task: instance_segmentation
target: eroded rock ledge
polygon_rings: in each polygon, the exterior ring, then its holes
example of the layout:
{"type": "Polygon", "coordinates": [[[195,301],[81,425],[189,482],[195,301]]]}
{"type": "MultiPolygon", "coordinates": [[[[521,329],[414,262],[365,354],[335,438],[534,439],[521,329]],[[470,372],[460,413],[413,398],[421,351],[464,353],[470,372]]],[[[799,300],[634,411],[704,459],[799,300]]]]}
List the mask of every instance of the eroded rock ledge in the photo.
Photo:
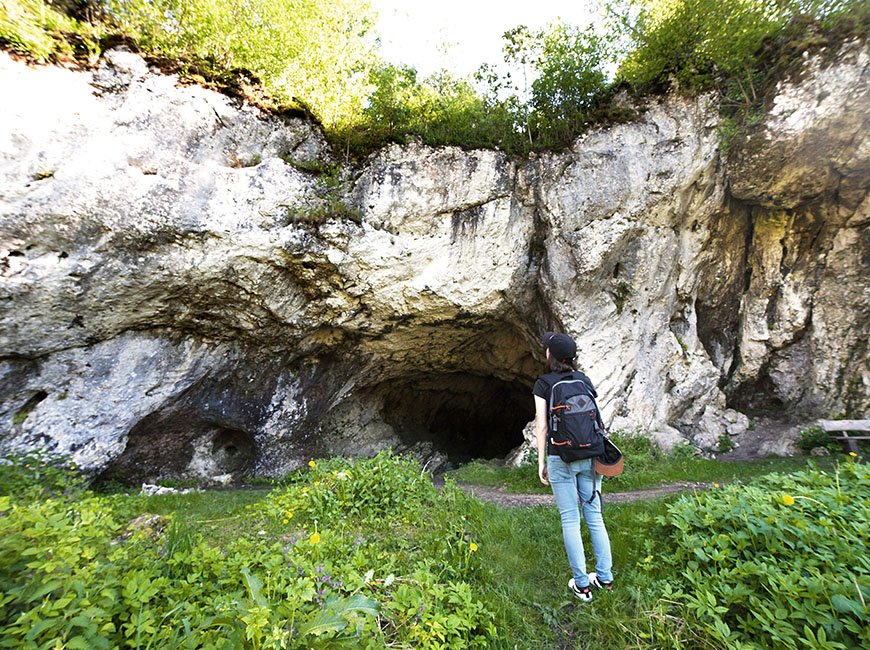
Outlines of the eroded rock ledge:
{"type": "Polygon", "coordinates": [[[340,197],[319,170],[337,162],[318,130],[302,120],[277,118],[152,70],[135,54],[112,50],[96,72],[27,67],[0,54],[0,79],[7,99],[0,108],[0,449],[42,448],[71,455],[87,472],[131,479],[233,473],[277,476],[316,454],[367,454],[389,445],[439,462],[504,455],[523,440],[522,427],[533,415],[530,387],[541,366],[540,333],[559,328],[577,337],[584,367],[600,388],[603,413],[611,427],[639,427],[666,444],[683,436],[714,450],[720,435],[746,430],[748,408],[780,406],[801,414],[867,416],[870,405],[870,245],[869,47],[853,42],[831,64],[809,58],[799,80],[783,83],[766,121],[726,165],[717,152],[716,111],[708,96],[689,101],[673,97],[647,106],[639,122],[589,132],[568,151],[512,161],[499,152],[390,145],[356,166],[339,166],[340,197]],[[361,217],[304,222],[339,199],[361,217]]]}

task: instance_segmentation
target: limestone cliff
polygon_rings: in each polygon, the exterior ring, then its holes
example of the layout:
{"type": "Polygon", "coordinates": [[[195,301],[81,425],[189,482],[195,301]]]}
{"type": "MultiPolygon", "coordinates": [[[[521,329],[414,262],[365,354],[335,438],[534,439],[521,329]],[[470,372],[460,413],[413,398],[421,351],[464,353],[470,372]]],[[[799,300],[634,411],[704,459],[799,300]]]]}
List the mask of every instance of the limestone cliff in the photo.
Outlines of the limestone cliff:
{"type": "Polygon", "coordinates": [[[582,365],[600,388],[602,409],[610,427],[641,427],[665,444],[682,436],[713,450],[721,434],[745,431],[748,420],[738,410],[775,405],[808,414],[866,416],[870,407],[870,368],[866,347],[870,326],[870,139],[867,134],[870,49],[853,42],[832,61],[810,57],[798,78],[782,83],[766,120],[725,163],[718,152],[716,108],[709,97],[666,99],[648,104],[636,122],[589,132],[568,151],[512,160],[501,153],[408,145],[387,147],[357,165],[339,165],[316,126],[302,120],[265,115],[232,99],[155,72],[137,55],[112,50],[95,72],[29,67],[0,54],[0,79],[6,98],[0,111],[0,449],[42,448],[72,457],[89,472],[129,478],[237,473],[278,475],[315,454],[366,454],[388,445],[440,460],[503,455],[522,440],[523,425],[532,417],[531,383],[541,367],[540,333],[560,329],[578,338],[582,365]]]}

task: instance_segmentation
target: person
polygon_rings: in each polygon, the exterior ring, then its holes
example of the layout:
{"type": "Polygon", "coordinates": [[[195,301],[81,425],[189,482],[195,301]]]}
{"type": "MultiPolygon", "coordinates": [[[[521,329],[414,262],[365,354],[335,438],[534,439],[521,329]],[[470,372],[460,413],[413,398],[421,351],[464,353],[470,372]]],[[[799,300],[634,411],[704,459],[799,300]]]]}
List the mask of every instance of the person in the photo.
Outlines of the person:
{"type": "Polygon", "coordinates": [[[547,332],[542,339],[546,349],[547,372],[538,378],[533,389],[536,412],[535,416],[539,478],[543,484],[550,485],[560,512],[564,544],[572,574],[568,588],[585,603],[592,600],[592,587],[607,591],[613,589],[612,559],[610,542],[603,519],[600,493],[601,477],[593,472],[593,458],[566,462],[558,454],[549,435],[549,398],[554,383],[566,379],[581,379],[587,383],[593,397],[597,397],[593,384],[585,374],[578,371],[576,361],[577,347],[575,341],[566,334],[547,332]],[[580,525],[580,509],[578,505],[578,494],[582,505],[582,511],[592,542],[596,563],[596,571],[587,575],[580,525]]]}

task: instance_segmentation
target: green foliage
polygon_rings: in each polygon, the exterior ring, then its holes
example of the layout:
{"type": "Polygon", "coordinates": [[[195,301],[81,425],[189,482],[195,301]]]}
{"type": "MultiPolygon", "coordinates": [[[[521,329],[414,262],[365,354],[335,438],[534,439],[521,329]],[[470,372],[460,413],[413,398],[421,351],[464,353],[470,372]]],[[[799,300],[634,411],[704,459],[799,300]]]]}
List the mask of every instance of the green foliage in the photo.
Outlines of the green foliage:
{"type": "Polygon", "coordinates": [[[230,516],[214,518],[216,505],[233,508],[250,498],[250,491],[240,500],[227,494],[160,497],[96,497],[85,493],[74,500],[55,498],[24,504],[0,496],[0,521],[5,532],[0,542],[0,647],[47,648],[58,642],[69,648],[364,648],[401,647],[438,648],[489,648],[494,637],[493,615],[469,580],[482,574],[466,515],[473,501],[451,485],[438,493],[414,464],[384,453],[359,467],[326,460],[299,477],[299,487],[309,491],[310,513],[318,516],[306,526],[301,513],[291,523],[274,520],[274,498],[230,516]],[[133,514],[174,505],[201,514],[175,517],[168,527],[137,524],[133,514]],[[202,535],[216,525],[225,524],[227,535],[202,535]],[[346,486],[341,501],[329,494],[338,487],[333,478],[346,486]],[[416,525],[396,530],[391,527],[412,520],[416,525]],[[354,473],[341,480],[334,475],[346,469],[354,473]],[[418,514],[405,516],[402,510],[414,508],[418,514]]]}
{"type": "Polygon", "coordinates": [[[687,90],[715,89],[721,97],[723,121],[719,128],[723,151],[727,155],[737,134],[748,128],[763,114],[765,95],[771,91],[777,78],[807,49],[842,39],[845,34],[866,34],[870,25],[870,7],[862,0],[691,0],[613,0],[606,5],[617,32],[621,32],[626,54],[620,65],[618,77],[643,92],[664,90],[673,82],[687,90]]]}
{"type": "MultiPolygon", "coordinates": [[[[315,164],[304,165],[303,171],[320,175],[315,186],[315,191],[320,201],[318,205],[301,207],[285,205],[287,221],[319,224],[330,218],[342,219],[361,223],[361,213],[346,202],[347,189],[342,173],[342,169],[338,166],[328,168],[315,164]]],[[[298,163],[289,162],[295,166],[300,167],[298,163]]]]}
{"type": "Polygon", "coordinates": [[[350,150],[361,154],[387,141],[404,142],[415,137],[432,146],[495,147],[514,153],[525,153],[531,150],[566,146],[591,123],[618,117],[617,113],[606,113],[600,109],[605,104],[609,89],[603,69],[609,58],[606,39],[590,29],[584,30],[561,23],[536,31],[520,26],[505,33],[505,61],[525,67],[532,82],[523,88],[507,73],[501,74],[494,66],[482,65],[475,77],[478,87],[444,70],[421,82],[413,68],[381,63],[370,70],[371,93],[359,124],[351,127],[344,137],[350,150]]]}
{"type": "Polygon", "coordinates": [[[0,500],[6,534],[0,542],[0,581],[5,595],[0,612],[3,647],[42,648],[60,642],[69,648],[150,647],[174,647],[177,640],[186,637],[190,648],[229,648],[294,647],[322,647],[328,638],[334,644],[349,620],[369,618],[378,605],[365,596],[338,597],[333,589],[318,588],[321,578],[328,575],[306,546],[289,563],[278,545],[256,545],[244,539],[221,551],[174,527],[162,538],[143,532],[125,532],[120,499],[88,498],[75,501],[51,500],[22,507],[0,500]],[[265,588],[255,572],[265,576],[265,588]]]}
{"type": "Polygon", "coordinates": [[[800,438],[796,443],[799,448],[808,453],[818,447],[822,447],[834,452],[842,451],[842,445],[838,442],[831,439],[829,434],[820,427],[811,427],[800,430],[800,438]]]}
{"type": "MultiPolygon", "coordinates": [[[[132,39],[143,52],[196,79],[218,82],[271,107],[310,109],[324,124],[329,141],[347,155],[362,156],[387,143],[418,139],[428,145],[498,148],[514,154],[567,146],[590,125],[625,121],[635,114],[612,101],[615,89],[626,84],[638,92],[660,91],[675,80],[683,89],[716,88],[723,105],[720,133],[724,153],[763,111],[764,96],[778,75],[804,50],[850,34],[867,34],[870,9],[862,0],[783,0],[773,3],[756,0],[612,0],[604,3],[614,27],[605,33],[560,23],[535,31],[521,25],[504,33],[504,60],[523,69],[523,81],[483,64],[472,82],[443,71],[421,81],[413,68],[378,61],[373,31],[374,15],[367,0],[341,0],[325,3],[312,0],[95,0],[63,3],[40,0],[4,0],[0,5],[0,41],[42,62],[82,54],[93,65],[107,37],[132,39]],[[604,69],[622,55],[617,84],[607,82],[604,69]],[[65,13],[69,7],[78,13],[75,19],[65,13]],[[261,83],[265,94],[250,86],[261,83]]],[[[341,202],[292,213],[292,219],[317,222],[333,215],[355,218],[355,212],[341,202]]],[[[259,164],[256,156],[230,162],[241,167],[259,164]]],[[[626,297],[614,296],[619,305],[626,297]]]]}
{"type": "Polygon", "coordinates": [[[625,303],[635,292],[634,288],[627,282],[623,281],[618,281],[612,291],[613,298],[617,309],[617,313],[622,313],[625,303]]]}
{"type": "MultiPolygon", "coordinates": [[[[523,25],[505,33],[505,61],[528,67],[533,78],[527,104],[521,107],[522,117],[531,148],[566,147],[581,132],[592,117],[592,110],[601,100],[607,88],[603,67],[613,57],[608,52],[608,39],[597,34],[591,26],[585,30],[559,22],[534,33],[523,25]]],[[[501,85],[514,86],[506,79],[501,85]]]]}
{"type": "Polygon", "coordinates": [[[52,6],[64,4],[47,2],[40,0],[1,0],[0,5],[0,44],[7,44],[14,50],[22,54],[27,55],[40,62],[45,62],[58,58],[72,57],[75,45],[82,45],[91,61],[98,55],[102,29],[99,24],[77,20],[52,6]]]}
{"type": "Polygon", "coordinates": [[[845,20],[857,20],[856,29],[860,30],[868,15],[866,4],[857,0],[781,0],[774,3],[761,0],[626,0],[608,3],[611,15],[617,16],[624,32],[630,39],[629,52],[620,67],[620,77],[643,88],[653,88],[665,83],[672,77],[683,86],[694,87],[732,83],[743,101],[751,103],[758,98],[758,80],[763,76],[762,61],[769,52],[765,47],[778,37],[785,36],[790,40],[804,39],[813,32],[832,28],[845,20]]]}
{"type": "Polygon", "coordinates": [[[728,433],[722,433],[718,438],[718,449],[719,453],[727,453],[732,450],[733,450],[735,446],[733,441],[728,433]]]}
{"type": "Polygon", "coordinates": [[[425,80],[418,80],[416,70],[409,67],[381,63],[370,70],[370,83],[373,89],[358,122],[333,138],[359,156],[387,142],[404,143],[416,137],[427,144],[434,146],[453,144],[468,147],[499,147],[510,150],[518,135],[515,126],[515,116],[509,104],[481,94],[465,79],[458,78],[446,71],[442,71],[425,80]]]}
{"type": "MultiPolygon", "coordinates": [[[[501,650],[518,648],[610,650],[614,648],[710,649],[685,624],[679,605],[669,601],[668,575],[648,575],[646,568],[653,570],[659,566],[655,559],[661,551],[659,540],[652,537],[655,517],[665,513],[666,502],[658,500],[620,505],[605,504],[605,518],[611,543],[617,586],[611,594],[595,594],[591,605],[578,604],[565,588],[570,572],[565,556],[558,510],[554,507],[514,508],[506,509],[487,504],[476,511],[481,543],[481,562],[492,571],[481,578],[487,604],[495,611],[500,638],[492,646],[501,650]]],[[[584,533],[588,570],[595,570],[591,547],[584,533]]]]}
{"type": "Polygon", "coordinates": [[[366,0],[336,0],[324,3],[311,0],[263,0],[258,3],[233,0],[100,0],[101,5],[112,22],[124,33],[134,37],[145,52],[187,61],[212,74],[241,68],[249,70],[259,77],[268,91],[283,102],[304,102],[328,127],[335,128],[354,122],[369,89],[366,74],[367,67],[374,61],[374,42],[370,32],[374,17],[366,0]]]}
{"type": "Polygon", "coordinates": [[[35,451],[24,454],[7,453],[0,457],[0,495],[9,496],[17,502],[29,502],[45,496],[71,495],[79,493],[88,483],[81,472],[77,472],[75,464],[67,457],[55,458],[42,451],[35,451]]]}
{"type": "Polygon", "coordinates": [[[719,645],[744,648],[839,648],[868,647],[870,630],[866,625],[870,595],[870,531],[865,524],[870,518],[870,468],[850,461],[829,473],[814,468],[792,475],[771,475],[748,487],[735,485],[678,500],[658,521],[668,550],[658,558],[670,568],[673,581],[680,589],[676,596],[684,605],[691,623],[703,630],[719,645]]]}
{"type": "Polygon", "coordinates": [[[740,122],[734,115],[721,117],[717,126],[717,132],[721,154],[726,157],[728,156],[736,139],[741,131],[741,126],[740,122]]]}
{"type": "MultiPolygon", "coordinates": [[[[567,570],[557,508],[502,509],[470,498],[449,481],[439,492],[425,483],[418,464],[385,453],[375,460],[321,460],[285,479],[292,488],[324,492],[324,497],[306,498],[296,515],[285,523],[278,508],[284,489],[271,496],[249,490],[145,497],[79,495],[26,502],[0,496],[0,647],[51,648],[58,642],[70,648],[494,648],[532,647],[553,650],[578,637],[591,650],[617,647],[704,648],[739,645],[722,641],[713,622],[690,599],[708,603],[707,591],[728,607],[729,586],[788,572],[800,575],[787,585],[794,592],[783,619],[803,630],[804,614],[817,642],[821,628],[831,648],[830,619],[847,629],[867,611],[854,612],[858,592],[846,593],[852,575],[867,595],[867,476],[860,464],[834,472],[762,479],[758,486],[721,488],[669,506],[662,501],[606,506],[606,515],[617,575],[617,590],[596,597],[591,607],[579,607],[566,595],[567,570]],[[132,520],[143,513],[171,514],[171,524],[136,524],[132,520]],[[750,568],[748,538],[756,563],[764,563],[766,575],[724,572],[750,568]],[[832,597],[825,610],[811,591],[820,580],[832,597]],[[712,556],[728,551],[725,559],[700,562],[694,547],[712,556]],[[354,508],[352,503],[372,490],[376,494],[366,508],[354,508]],[[335,497],[338,479],[348,485],[341,498],[335,497]],[[358,472],[340,480],[338,472],[358,472]]],[[[758,582],[752,596],[752,608],[738,611],[776,613],[788,598],[779,582],[758,582]]],[[[638,456],[644,440],[624,440],[623,448],[638,456]]],[[[766,647],[790,647],[759,637],[766,647]]]]}
{"type": "Polygon", "coordinates": [[[462,465],[459,469],[450,471],[447,475],[452,479],[456,481],[473,485],[493,486],[502,487],[509,492],[546,494],[551,492],[550,488],[540,483],[537,474],[537,465],[525,465],[519,468],[507,467],[500,463],[478,459],[462,465]]]}
{"type": "Polygon", "coordinates": [[[262,506],[266,512],[283,522],[294,518],[315,521],[325,526],[340,525],[343,519],[350,517],[356,521],[408,523],[418,521],[425,509],[436,502],[438,494],[431,481],[417,463],[385,451],[370,459],[350,460],[339,458],[311,461],[310,469],[298,483],[271,493],[262,506]]]}

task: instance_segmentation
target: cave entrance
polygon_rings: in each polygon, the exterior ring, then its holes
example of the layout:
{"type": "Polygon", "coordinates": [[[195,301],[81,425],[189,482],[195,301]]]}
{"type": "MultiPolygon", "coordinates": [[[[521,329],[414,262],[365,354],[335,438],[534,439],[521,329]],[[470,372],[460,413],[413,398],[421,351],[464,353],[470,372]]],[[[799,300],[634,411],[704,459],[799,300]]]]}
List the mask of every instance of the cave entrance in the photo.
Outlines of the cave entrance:
{"type": "Polygon", "coordinates": [[[226,474],[247,475],[253,469],[256,451],[252,436],[247,432],[218,423],[205,420],[198,416],[181,413],[158,413],[147,415],[130,431],[124,452],[109,465],[100,476],[100,480],[114,480],[130,485],[144,481],[151,482],[160,479],[183,479],[198,480],[226,474]]]}
{"type": "Polygon", "coordinates": [[[378,387],[383,406],[382,414],[385,421],[391,425],[403,446],[412,449],[422,443],[430,443],[434,452],[447,457],[449,467],[454,467],[472,460],[502,458],[524,441],[523,430],[526,424],[534,418],[534,405],[530,384],[462,372],[447,373],[421,373],[385,382],[378,387]]]}

